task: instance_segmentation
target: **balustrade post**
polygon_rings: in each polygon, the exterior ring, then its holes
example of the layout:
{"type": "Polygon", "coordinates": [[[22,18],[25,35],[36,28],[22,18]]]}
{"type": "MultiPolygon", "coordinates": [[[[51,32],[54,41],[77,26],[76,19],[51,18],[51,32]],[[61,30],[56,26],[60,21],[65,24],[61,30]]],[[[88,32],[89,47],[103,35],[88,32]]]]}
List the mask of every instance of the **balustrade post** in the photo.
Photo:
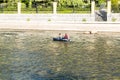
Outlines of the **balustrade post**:
{"type": "Polygon", "coordinates": [[[21,14],[21,3],[22,2],[18,1],[17,10],[18,10],[18,14],[21,14]]]}
{"type": "Polygon", "coordinates": [[[95,1],[93,0],[91,2],[91,14],[94,15],[95,13],[95,1]]]}
{"type": "Polygon", "coordinates": [[[107,15],[110,15],[111,13],[111,0],[107,0],[107,15]]]}
{"type": "Polygon", "coordinates": [[[57,2],[53,2],[53,14],[57,14],[57,2]]]}

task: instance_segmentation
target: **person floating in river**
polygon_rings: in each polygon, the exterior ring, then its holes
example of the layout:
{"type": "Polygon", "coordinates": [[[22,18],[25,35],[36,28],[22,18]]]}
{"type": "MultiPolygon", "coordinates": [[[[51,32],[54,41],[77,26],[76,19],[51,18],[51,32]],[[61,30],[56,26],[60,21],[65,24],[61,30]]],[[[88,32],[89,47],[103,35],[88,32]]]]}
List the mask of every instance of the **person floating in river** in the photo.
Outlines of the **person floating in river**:
{"type": "Polygon", "coordinates": [[[63,38],[64,39],[69,39],[68,34],[66,32],[63,38]]]}
{"type": "Polygon", "coordinates": [[[58,38],[61,39],[63,39],[62,34],[60,32],[58,38]]]}
{"type": "Polygon", "coordinates": [[[67,33],[66,32],[64,36],[60,33],[59,32],[58,37],[53,38],[53,41],[70,41],[70,40],[67,33]]]}

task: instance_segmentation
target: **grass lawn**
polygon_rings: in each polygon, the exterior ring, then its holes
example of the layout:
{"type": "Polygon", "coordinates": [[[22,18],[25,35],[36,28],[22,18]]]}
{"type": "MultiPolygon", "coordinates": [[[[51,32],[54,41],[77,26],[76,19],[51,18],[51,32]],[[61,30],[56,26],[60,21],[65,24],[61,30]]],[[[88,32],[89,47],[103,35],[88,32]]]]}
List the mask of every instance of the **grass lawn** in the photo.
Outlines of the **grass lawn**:
{"type": "MultiPolygon", "coordinates": [[[[0,14],[17,14],[17,11],[2,11],[4,12],[0,12],[0,14]]],[[[36,14],[36,11],[21,11],[21,13],[26,14],[36,14]]],[[[57,11],[57,13],[64,14],[69,14],[73,13],[73,11],[57,11]]],[[[52,11],[38,11],[38,14],[48,14],[48,13],[52,14],[52,11]]],[[[74,11],[75,14],[76,13],[82,14],[86,13],[90,13],[90,11],[74,11]]]]}
{"type": "MultiPolygon", "coordinates": [[[[73,9],[71,8],[58,8],[57,11],[57,13],[64,14],[69,14],[73,13],[73,9]]],[[[21,11],[22,14],[36,14],[36,8],[22,8],[21,11]]],[[[47,8],[43,9],[39,8],[38,10],[38,14],[50,14],[48,13],[52,14],[53,13],[52,8],[47,8]]],[[[5,8],[4,10],[0,10],[0,14],[17,14],[17,9],[12,9],[14,10],[7,9],[5,8]]],[[[90,13],[90,10],[88,9],[85,10],[81,9],[76,9],[75,8],[74,13],[84,14],[85,13],[90,13]]]]}

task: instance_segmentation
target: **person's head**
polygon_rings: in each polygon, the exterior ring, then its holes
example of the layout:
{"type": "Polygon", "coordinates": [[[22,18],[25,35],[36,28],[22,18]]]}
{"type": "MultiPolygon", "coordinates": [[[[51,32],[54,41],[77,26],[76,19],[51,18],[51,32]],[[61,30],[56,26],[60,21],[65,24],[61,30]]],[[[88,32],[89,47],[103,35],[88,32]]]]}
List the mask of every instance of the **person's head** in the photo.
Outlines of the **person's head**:
{"type": "Polygon", "coordinates": [[[61,33],[58,34],[61,35],[61,33]]]}
{"type": "Polygon", "coordinates": [[[67,33],[64,34],[67,35],[67,33]]]}

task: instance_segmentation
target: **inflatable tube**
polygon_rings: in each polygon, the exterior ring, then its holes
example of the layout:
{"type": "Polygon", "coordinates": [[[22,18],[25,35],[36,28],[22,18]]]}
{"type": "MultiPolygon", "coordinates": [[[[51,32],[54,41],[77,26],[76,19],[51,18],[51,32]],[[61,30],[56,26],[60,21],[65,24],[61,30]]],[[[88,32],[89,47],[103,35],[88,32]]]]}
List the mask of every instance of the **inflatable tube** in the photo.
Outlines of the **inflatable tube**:
{"type": "Polygon", "coordinates": [[[69,39],[63,39],[57,38],[53,38],[53,41],[66,41],[66,42],[71,40],[69,39]]]}

